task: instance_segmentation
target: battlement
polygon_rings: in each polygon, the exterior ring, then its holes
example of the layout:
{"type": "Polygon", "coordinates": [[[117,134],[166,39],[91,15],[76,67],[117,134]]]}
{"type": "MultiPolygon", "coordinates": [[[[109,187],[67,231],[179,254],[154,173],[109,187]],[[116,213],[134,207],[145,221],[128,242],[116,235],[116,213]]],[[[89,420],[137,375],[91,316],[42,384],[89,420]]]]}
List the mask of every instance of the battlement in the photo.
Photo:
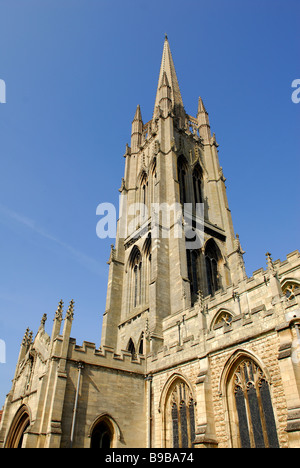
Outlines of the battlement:
{"type": "Polygon", "coordinates": [[[84,341],[81,346],[76,344],[76,340],[70,337],[67,359],[73,361],[83,362],[88,365],[98,366],[102,367],[111,368],[128,372],[144,373],[145,358],[140,355],[133,355],[129,352],[124,350],[117,354],[114,349],[108,346],[104,346],[97,348],[95,344],[87,341],[84,341]]]}

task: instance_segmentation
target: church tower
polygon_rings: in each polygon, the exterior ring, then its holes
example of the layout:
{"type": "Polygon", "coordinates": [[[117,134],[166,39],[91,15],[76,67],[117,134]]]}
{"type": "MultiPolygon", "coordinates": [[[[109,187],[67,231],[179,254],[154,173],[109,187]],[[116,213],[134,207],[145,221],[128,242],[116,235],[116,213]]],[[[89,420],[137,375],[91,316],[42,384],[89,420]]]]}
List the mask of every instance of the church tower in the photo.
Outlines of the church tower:
{"type": "Polygon", "coordinates": [[[120,212],[115,243],[111,246],[106,308],[103,318],[101,347],[87,341],[79,345],[71,335],[73,320],[83,317],[72,299],[65,315],[63,301],[59,302],[50,334],[46,331],[44,314],[36,336],[28,328],[22,342],[11,389],[7,396],[0,426],[0,447],[57,448],[272,448],[295,448],[300,446],[300,254],[298,250],[289,253],[284,261],[274,260],[268,252],[266,267],[256,270],[250,278],[246,276],[241,243],[234,231],[215,134],[211,134],[209,118],[203,100],[199,98],[196,118],[185,111],[167,36],[164,45],[152,119],[144,124],[140,105],[136,109],[132,124],[131,141],[125,152],[125,170],[120,189],[120,212]]]}
{"type": "Polygon", "coordinates": [[[197,116],[193,117],[185,111],[169,43],[166,35],[163,51],[152,120],[144,124],[139,104],[132,123],[131,146],[126,145],[125,160],[125,172],[121,188],[121,214],[118,225],[116,243],[111,250],[106,310],[103,323],[102,344],[122,350],[129,350],[133,353],[142,352],[147,342],[152,352],[162,345],[162,322],[164,318],[192,307],[199,297],[213,296],[217,291],[237,283],[245,277],[243,254],[239,241],[235,236],[226,194],[225,179],[219,161],[217,144],[215,134],[211,135],[209,117],[201,98],[199,98],[197,116]]]}

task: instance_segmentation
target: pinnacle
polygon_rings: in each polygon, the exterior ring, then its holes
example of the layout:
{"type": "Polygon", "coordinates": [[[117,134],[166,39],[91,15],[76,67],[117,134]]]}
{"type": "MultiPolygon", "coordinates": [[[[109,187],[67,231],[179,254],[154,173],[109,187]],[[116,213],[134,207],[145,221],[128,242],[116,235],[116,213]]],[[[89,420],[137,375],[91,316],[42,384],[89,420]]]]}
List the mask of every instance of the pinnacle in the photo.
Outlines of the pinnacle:
{"type": "Polygon", "coordinates": [[[204,105],[203,101],[201,97],[199,97],[198,104],[198,114],[203,112],[207,112],[204,105]]]}
{"type": "Polygon", "coordinates": [[[60,320],[60,321],[62,320],[63,310],[63,300],[60,300],[59,305],[58,303],[58,307],[56,311],[54,320],[60,320]]]}
{"type": "Polygon", "coordinates": [[[133,121],[142,121],[142,117],[141,112],[140,105],[138,105],[136,111],[133,121]]]}
{"type": "Polygon", "coordinates": [[[74,316],[74,301],[73,298],[70,302],[69,307],[66,314],[66,319],[70,319],[72,320],[74,316]]]}

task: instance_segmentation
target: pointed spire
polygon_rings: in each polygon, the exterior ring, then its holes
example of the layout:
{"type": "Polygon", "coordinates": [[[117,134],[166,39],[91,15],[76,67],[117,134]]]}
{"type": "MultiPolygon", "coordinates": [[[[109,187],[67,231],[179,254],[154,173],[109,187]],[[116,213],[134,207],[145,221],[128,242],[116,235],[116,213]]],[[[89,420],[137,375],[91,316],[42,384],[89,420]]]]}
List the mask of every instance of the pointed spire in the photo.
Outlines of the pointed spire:
{"type": "Polygon", "coordinates": [[[159,91],[164,79],[168,78],[167,79],[168,84],[171,89],[171,97],[173,106],[180,105],[183,109],[183,103],[181,95],[177,77],[173,60],[168,40],[167,35],[165,35],[165,39],[160,70],[158,84],[154,109],[159,105],[160,95],[159,91]],[[164,73],[166,74],[166,78],[164,78],[164,73]]]}

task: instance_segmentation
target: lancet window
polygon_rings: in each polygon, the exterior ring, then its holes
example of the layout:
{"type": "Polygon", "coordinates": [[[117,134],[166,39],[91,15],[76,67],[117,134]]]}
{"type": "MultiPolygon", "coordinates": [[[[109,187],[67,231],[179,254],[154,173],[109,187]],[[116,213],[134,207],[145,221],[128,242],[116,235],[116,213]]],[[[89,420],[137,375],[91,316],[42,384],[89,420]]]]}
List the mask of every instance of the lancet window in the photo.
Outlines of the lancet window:
{"type": "Polygon", "coordinates": [[[214,240],[210,239],[208,242],[205,249],[205,254],[206,274],[207,278],[208,294],[214,295],[216,291],[218,291],[221,286],[219,270],[219,264],[221,259],[221,255],[219,250],[214,240]]]}
{"type": "Polygon", "coordinates": [[[193,184],[194,200],[195,203],[202,203],[203,201],[202,188],[202,172],[199,166],[200,165],[197,165],[193,172],[192,176],[193,180],[193,184]]]}
{"type": "Polygon", "coordinates": [[[145,219],[147,216],[148,210],[147,206],[148,202],[148,181],[146,173],[143,173],[141,180],[141,184],[140,188],[141,192],[140,196],[141,210],[141,222],[145,221],[145,219]]]}
{"type": "Polygon", "coordinates": [[[101,448],[108,449],[112,447],[113,435],[113,430],[111,424],[110,424],[105,420],[100,420],[95,426],[91,435],[91,448],[101,448]]]}
{"type": "Polygon", "coordinates": [[[134,247],[131,253],[129,265],[131,266],[129,271],[131,283],[130,288],[131,298],[130,302],[132,307],[136,307],[141,304],[142,300],[142,257],[140,252],[138,248],[134,247]]]}
{"type": "Polygon", "coordinates": [[[131,353],[133,359],[137,358],[136,357],[136,351],[134,343],[131,337],[128,343],[127,350],[127,351],[131,353]]]}
{"type": "Polygon", "coordinates": [[[196,250],[191,250],[187,249],[186,251],[187,255],[187,261],[188,275],[190,282],[191,296],[192,304],[194,303],[197,298],[197,295],[200,288],[199,267],[199,252],[196,250]]]}
{"type": "Polygon", "coordinates": [[[187,198],[187,167],[185,161],[183,157],[179,157],[178,160],[177,164],[178,174],[178,178],[180,193],[180,202],[182,205],[188,201],[187,198]]]}

